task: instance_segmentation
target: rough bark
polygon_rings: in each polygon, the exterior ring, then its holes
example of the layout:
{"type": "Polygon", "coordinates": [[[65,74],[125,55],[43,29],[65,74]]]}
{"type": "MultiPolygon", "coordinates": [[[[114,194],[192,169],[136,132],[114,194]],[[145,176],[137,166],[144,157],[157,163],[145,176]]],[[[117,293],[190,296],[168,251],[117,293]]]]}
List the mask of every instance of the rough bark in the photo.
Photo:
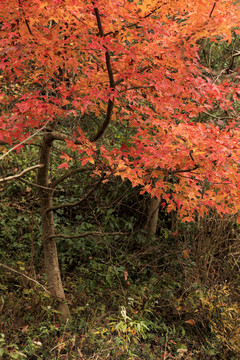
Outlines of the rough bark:
{"type": "Polygon", "coordinates": [[[61,317],[63,321],[66,321],[70,316],[69,308],[66,302],[65,296],[62,284],[58,259],[57,248],[55,239],[53,236],[55,232],[53,215],[53,211],[45,211],[53,205],[53,191],[49,186],[49,169],[51,149],[54,138],[50,132],[44,136],[41,146],[40,155],[40,164],[45,165],[38,170],[38,185],[43,187],[39,187],[39,191],[41,210],[42,234],[43,239],[44,255],[45,269],[48,288],[51,294],[56,300],[56,306],[58,311],[62,314],[61,317]]]}
{"type": "Polygon", "coordinates": [[[160,200],[155,197],[150,199],[148,210],[147,221],[145,227],[147,231],[147,235],[148,237],[152,237],[156,236],[157,225],[158,221],[159,207],[160,200]]]}

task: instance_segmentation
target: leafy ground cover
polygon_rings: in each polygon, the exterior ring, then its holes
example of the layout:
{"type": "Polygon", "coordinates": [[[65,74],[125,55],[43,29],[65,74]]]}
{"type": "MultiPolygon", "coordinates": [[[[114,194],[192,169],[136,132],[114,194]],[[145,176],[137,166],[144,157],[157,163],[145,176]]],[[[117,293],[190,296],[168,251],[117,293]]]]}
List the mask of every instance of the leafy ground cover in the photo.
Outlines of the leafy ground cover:
{"type": "MultiPolygon", "coordinates": [[[[59,258],[67,300],[73,316],[66,324],[62,324],[50,296],[38,283],[45,285],[41,240],[39,236],[39,221],[34,202],[34,195],[16,185],[9,185],[6,190],[12,199],[11,207],[2,201],[1,211],[5,218],[1,231],[1,263],[7,264],[11,269],[0,267],[1,275],[0,354],[3,359],[102,359],[238,359],[240,355],[239,338],[240,325],[239,312],[239,260],[238,227],[231,216],[220,217],[213,213],[207,217],[189,224],[179,222],[174,214],[161,213],[156,239],[147,238],[144,228],[147,198],[130,189],[128,184],[114,180],[109,184],[103,185],[96,196],[89,198],[87,206],[83,203],[79,216],[79,209],[68,213],[56,213],[56,222],[60,232],[64,232],[67,226],[74,232],[99,230],[99,221],[105,232],[126,230],[127,234],[98,236],[94,235],[77,239],[58,239],[59,258]],[[111,192],[111,203],[106,210],[109,194],[111,192]],[[94,212],[96,199],[101,206],[94,212]],[[119,194],[125,193],[120,202],[119,194]],[[113,195],[112,189],[117,189],[113,195]]],[[[71,188],[71,197],[76,196],[71,188]]]]}

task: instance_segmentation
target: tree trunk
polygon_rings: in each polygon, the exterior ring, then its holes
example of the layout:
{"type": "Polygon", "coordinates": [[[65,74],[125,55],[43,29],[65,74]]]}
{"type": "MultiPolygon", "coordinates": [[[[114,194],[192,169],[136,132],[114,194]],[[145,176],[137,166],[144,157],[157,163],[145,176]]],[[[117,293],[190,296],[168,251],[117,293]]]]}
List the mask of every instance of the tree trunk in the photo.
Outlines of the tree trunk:
{"type": "Polygon", "coordinates": [[[41,212],[42,232],[44,252],[44,258],[46,275],[48,288],[53,297],[56,299],[57,309],[62,315],[61,316],[62,321],[66,321],[70,316],[69,308],[66,302],[65,296],[62,284],[58,259],[57,248],[55,239],[50,237],[55,233],[53,214],[53,211],[45,211],[52,206],[53,198],[53,190],[48,189],[49,183],[49,169],[51,149],[54,138],[51,133],[45,135],[41,145],[40,156],[40,164],[44,164],[44,167],[40,168],[38,172],[38,178],[39,192],[41,208],[41,212]]]}
{"type": "Polygon", "coordinates": [[[154,237],[156,234],[158,220],[159,208],[160,200],[154,197],[150,199],[150,201],[148,210],[147,221],[145,227],[147,231],[147,236],[150,237],[154,237]]]}

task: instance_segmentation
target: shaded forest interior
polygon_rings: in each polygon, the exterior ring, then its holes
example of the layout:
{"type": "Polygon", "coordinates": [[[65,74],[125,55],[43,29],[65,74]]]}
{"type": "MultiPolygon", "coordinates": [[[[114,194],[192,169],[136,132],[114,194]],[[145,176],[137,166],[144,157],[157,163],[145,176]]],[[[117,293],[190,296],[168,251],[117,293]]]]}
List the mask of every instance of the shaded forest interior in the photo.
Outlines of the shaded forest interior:
{"type": "MultiPolygon", "coordinates": [[[[113,177],[107,182],[102,184],[86,199],[81,204],[56,210],[54,216],[56,227],[58,253],[66,299],[72,315],[67,324],[61,324],[59,314],[55,309],[54,300],[39,284],[46,286],[42,242],[39,232],[40,226],[38,189],[32,189],[23,181],[10,184],[3,189],[1,203],[1,263],[7,264],[10,268],[1,267],[1,330],[5,336],[1,338],[1,348],[4,353],[3,358],[32,359],[107,359],[132,359],[157,359],[168,354],[177,359],[237,359],[239,352],[239,229],[233,216],[220,216],[211,212],[201,220],[196,214],[196,222],[182,223],[175,212],[168,213],[160,209],[156,234],[149,236],[147,229],[150,197],[146,195],[139,195],[139,189],[133,189],[130,183],[113,177]]],[[[54,198],[60,204],[68,201],[73,203],[83,196],[79,184],[91,182],[87,173],[82,173],[65,181],[64,186],[55,193],[54,198]]]]}

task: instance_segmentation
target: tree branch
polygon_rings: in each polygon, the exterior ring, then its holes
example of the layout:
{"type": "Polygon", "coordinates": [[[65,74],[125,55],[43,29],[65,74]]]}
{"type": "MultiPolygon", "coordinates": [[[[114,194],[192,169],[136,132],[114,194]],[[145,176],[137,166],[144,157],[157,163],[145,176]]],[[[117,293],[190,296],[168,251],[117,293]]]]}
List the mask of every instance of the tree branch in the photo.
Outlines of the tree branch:
{"type": "Polygon", "coordinates": [[[50,191],[60,191],[62,190],[58,190],[51,188],[53,187],[47,187],[40,185],[37,184],[21,178],[20,181],[31,186],[39,188],[50,191]]]}
{"type": "MultiPolygon", "coordinates": [[[[137,27],[140,28],[139,23],[143,20],[151,16],[152,15],[158,10],[162,7],[168,3],[166,2],[162,4],[151,11],[146,15],[145,15],[138,20],[137,22],[124,26],[122,26],[121,30],[130,29],[133,27],[137,27]]],[[[105,34],[104,36],[110,35],[111,34],[115,35],[120,31],[118,30],[114,31],[112,31],[105,34]]]]}
{"type": "Polygon", "coordinates": [[[90,140],[92,142],[93,142],[99,139],[103,134],[108,126],[110,122],[114,105],[114,103],[113,101],[109,99],[108,102],[108,104],[106,116],[104,121],[102,125],[98,131],[90,140]]]}
{"type": "Polygon", "coordinates": [[[37,130],[37,131],[27,138],[23,140],[23,141],[16,145],[1,156],[0,157],[0,161],[5,157],[11,152],[21,145],[25,143],[29,140],[35,136],[39,133],[48,125],[49,121],[47,121],[45,125],[41,128],[37,130]]]}
{"type": "Polygon", "coordinates": [[[240,51],[232,55],[233,58],[239,56],[240,56],[240,51]]]}
{"type": "Polygon", "coordinates": [[[212,15],[216,5],[216,1],[215,1],[212,8],[210,13],[209,17],[210,19],[212,15]]]}
{"type": "Polygon", "coordinates": [[[102,237],[107,236],[124,235],[129,235],[129,233],[121,232],[107,232],[105,233],[94,231],[90,232],[88,232],[74,235],[56,234],[53,235],[48,238],[62,238],[69,239],[80,238],[90,236],[98,236],[102,237]]]}
{"type": "MultiPolygon", "coordinates": [[[[107,68],[110,82],[110,87],[112,88],[116,87],[115,86],[112,69],[111,64],[111,59],[110,54],[106,47],[105,46],[106,50],[105,55],[107,68]]],[[[104,37],[104,34],[102,26],[101,19],[98,8],[95,7],[94,10],[97,21],[100,37],[104,37]]]]}
{"type": "Polygon", "coordinates": [[[125,92],[130,90],[145,89],[152,89],[155,87],[152,85],[148,86],[144,86],[144,85],[142,86],[135,86],[128,88],[127,88],[123,90],[119,91],[119,93],[125,92]]]}
{"type": "MultiPolygon", "coordinates": [[[[98,140],[104,133],[110,122],[113,110],[114,104],[114,98],[113,100],[109,99],[108,101],[106,117],[102,125],[98,131],[90,140],[92,142],[98,140]]],[[[105,46],[106,50],[105,55],[108,74],[110,84],[110,88],[114,89],[115,88],[115,84],[113,74],[111,63],[111,58],[110,53],[106,47],[105,46]]],[[[102,27],[101,18],[99,12],[99,11],[95,6],[94,10],[97,21],[99,32],[100,37],[104,37],[104,32],[102,27]]]]}
{"type": "Polygon", "coordinates": [[[67,207],[72,207],[76,206],[80,204],[90,196],[101,183],[105,176],[105,173],[99,180],[91,189],[85,196],[78,201],[71,203],[65,203],[53,206],[46,209],[46,213],[48,213],[48,212],[60,209],[67,207]]]}
{"type": "Polygon", "coordinates": [[[168,170],[167,169],[167,173],[171,175],[177,174],[180,173],[191,172],[199,168],[200,168],[200,166],[196,164],[193,168],[187,169],[173,170],[174,171],[168,170]]]}
{"type": "Polygon", "coordinates": [[[39,165],[35,165],[24,170],[20,173],[18,174],[3,178],[0,178],[0,183],[11,181],[21,177],[22,176],[26,173],[37,168],[41,168],[45,166],[42,164],[37,164],[39,165]]]}
{"type": "Polygon", "coordinates": [[[43,290],[49,294],[51,293],[40,283],[36,280],[16,270],[4,264],[0,263],[0,267],[1,266],[12,272],[13,272],[19,275],[24,277],[29,280],[35,283],[41,287],[43,288],[43,290]]]}
{"type": "Polygon", "coordinates": [[[217,116],[207,112],[208,111],[203,111],[203,113],[207,114],[207,115],[217,119],[229,119],[233,118],[229,116],[222,116],[224,117],[220,116],[217,116]]]}
{"type": "Polygon", "coordinates": [[[78,168],[70,171],[66,173],[58,179],[52,183],[51,182],[51,187],[54,188],[56,188],[58,184],[65,180],[71,176],[72,176],[81,172],[89,171],[93,169],[89,167],[83,168],[78,168]]]}

